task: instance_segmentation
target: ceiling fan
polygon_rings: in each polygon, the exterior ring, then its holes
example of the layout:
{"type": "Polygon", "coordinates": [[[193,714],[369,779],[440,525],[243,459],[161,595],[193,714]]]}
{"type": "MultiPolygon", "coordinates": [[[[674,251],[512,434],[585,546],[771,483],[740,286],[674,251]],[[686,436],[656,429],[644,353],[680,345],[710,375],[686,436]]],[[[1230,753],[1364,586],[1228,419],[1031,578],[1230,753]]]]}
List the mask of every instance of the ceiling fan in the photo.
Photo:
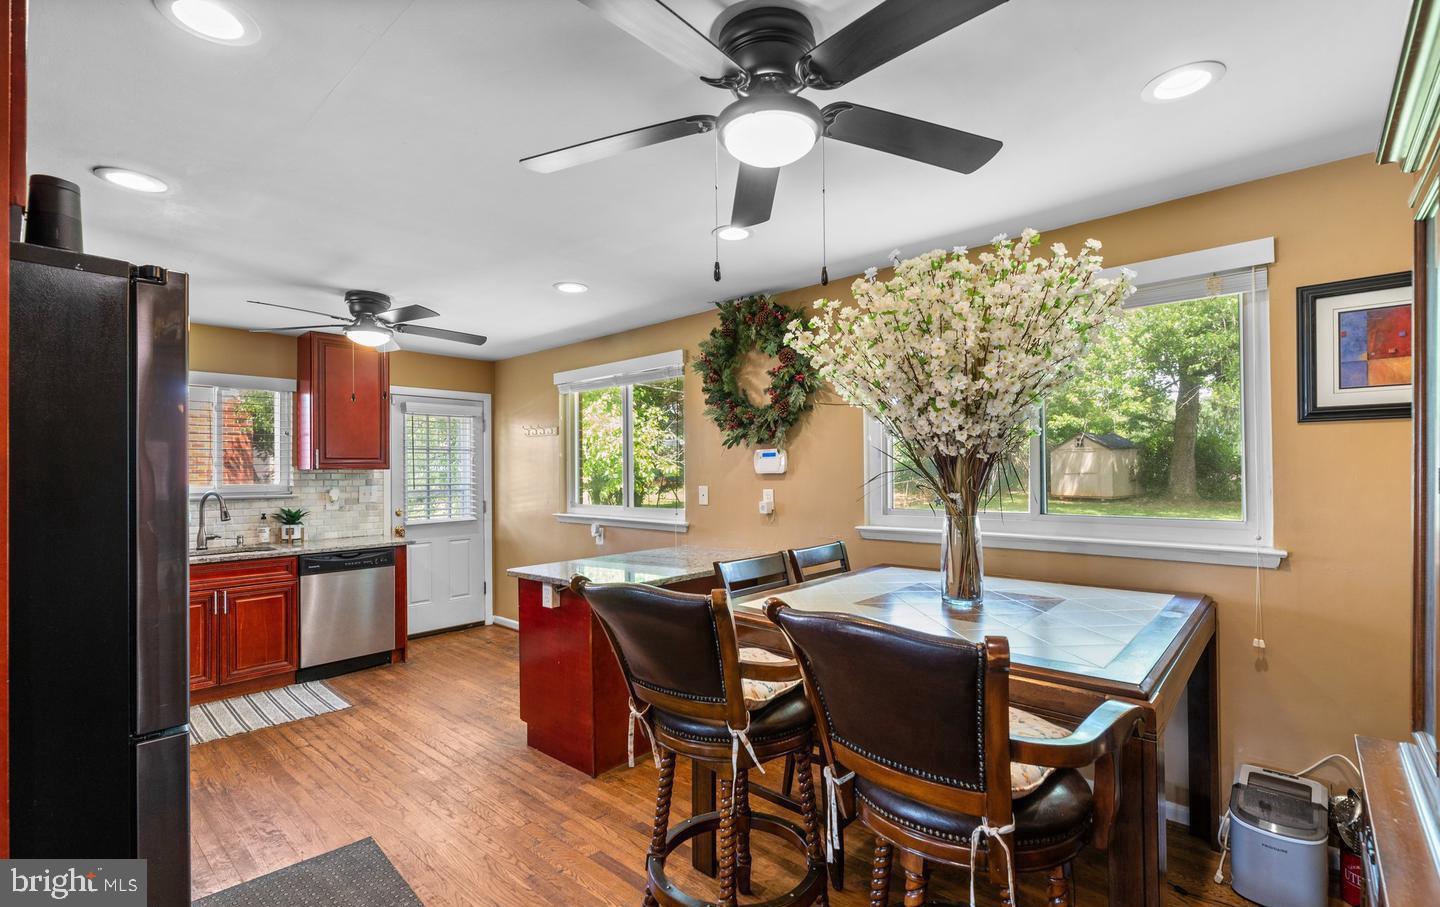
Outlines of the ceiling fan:
{"type": "MultiPolygon", "coordinates": [[[[380,348],[383,353],[400,350],[396,335],[407,334],[482,346],[488,339],[484,336],[413,324],[414,321],[437,317],[438,313],[424,306],[410,305],[393,309],[390,296],[378,292],[362,290],[349,290],[343,295],[350,314],[348,318],[319,311],[254,300],[247,300],[252,304],[297,311],[329,318],[334,322],[343,322],[342,332],[351,340],[364,346],[380,348]]],[[[315,330],[336,327],[334,323],[270,329],[252,329],[256,332],[315,330]]]]}
{"type": "Polygon", "coordinates": [[[579,0],[594,11],[713,86],[729,91],[737,98],[718,115],[689,116],[523,158],[520,163],[536,172],[551,172],[682,137],[718,130],[720,143],[741,163],[730,226],[749,227],[769,220],[780,168],[805,156],[822,136],[970,174],[988,162],[1003,146],[998,140],[844,101],[821,108],[799,95],[804,89],[833,90],[997,6],[1007,0],[886,0],[818,45],[809,18],[796,10],[769,5],[736,13],[720,30],[718,47],[660,0],[579,0]]]}

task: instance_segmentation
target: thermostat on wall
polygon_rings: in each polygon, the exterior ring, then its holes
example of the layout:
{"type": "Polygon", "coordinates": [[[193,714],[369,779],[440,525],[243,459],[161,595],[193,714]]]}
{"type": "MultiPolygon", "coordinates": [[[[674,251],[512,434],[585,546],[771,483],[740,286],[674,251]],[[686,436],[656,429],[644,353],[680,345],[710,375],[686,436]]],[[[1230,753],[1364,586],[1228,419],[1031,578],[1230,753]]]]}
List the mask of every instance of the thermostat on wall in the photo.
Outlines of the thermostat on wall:
{"type": "Polygon", "coordinates": [[[757,474],[784,474],[787,469],[787,459],[785,451],[772,448],[763,448],[754,450],[753,455],[754,468],[757,474]]]}

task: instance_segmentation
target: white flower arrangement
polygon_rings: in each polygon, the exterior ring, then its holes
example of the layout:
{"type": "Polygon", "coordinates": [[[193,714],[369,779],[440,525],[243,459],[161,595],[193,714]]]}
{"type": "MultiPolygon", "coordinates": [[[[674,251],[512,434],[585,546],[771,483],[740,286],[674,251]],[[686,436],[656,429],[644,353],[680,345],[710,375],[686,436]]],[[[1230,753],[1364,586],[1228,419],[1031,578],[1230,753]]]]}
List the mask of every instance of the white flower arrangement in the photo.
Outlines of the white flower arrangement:
{"type": "Polygon", "coordinates": [[[997,235],[991,248],[971,256],[963,246],[903,260],[893,252],[894,275],[881,281],[874,268],[852,284],[853,304],[831,299],[818,300],[813,318],[791,321],[785,342],[807,357],[843,400],[867,410],[889,431],[905,461],[954,519],[976,514],[993,468],[1030,436],[1029,412],[1046,394],[1069,378],[1098,329],[1120,313],[1124,299],[1134,291],[1130,271],[1117,278],[1101,278],[1101,243],[1091,238],[1073,259],[1062,243],[1051,245],[1049,258],[1031,254],[1041,241],[1038,232],[1026,228],[1017,241],[997,235]]]}

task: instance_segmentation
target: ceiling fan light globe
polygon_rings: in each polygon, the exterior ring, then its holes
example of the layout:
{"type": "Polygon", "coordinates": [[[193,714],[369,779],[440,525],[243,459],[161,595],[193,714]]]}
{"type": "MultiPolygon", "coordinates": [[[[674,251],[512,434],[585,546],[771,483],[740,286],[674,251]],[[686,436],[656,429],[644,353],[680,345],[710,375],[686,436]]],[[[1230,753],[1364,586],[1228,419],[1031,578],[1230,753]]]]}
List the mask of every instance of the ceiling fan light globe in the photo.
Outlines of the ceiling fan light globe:
{"type": "Polygon", "coordinates": [[[741,162],[755,167],[770,168],[783,167],[804,157],[814,146],[822,131],[822,123],[819,109],[807,100],[788,94],[762,94],[739,99],[724,110],[718,120],[721,141],[731,155],[741,162]]]}
{"type": "Polygon", "coordinates": [[[343,329],[346,336],[354,342],[367,347],[381,347],[391,342],[393,332],[375,325],[361,324],[349,326],[343,329]]]}

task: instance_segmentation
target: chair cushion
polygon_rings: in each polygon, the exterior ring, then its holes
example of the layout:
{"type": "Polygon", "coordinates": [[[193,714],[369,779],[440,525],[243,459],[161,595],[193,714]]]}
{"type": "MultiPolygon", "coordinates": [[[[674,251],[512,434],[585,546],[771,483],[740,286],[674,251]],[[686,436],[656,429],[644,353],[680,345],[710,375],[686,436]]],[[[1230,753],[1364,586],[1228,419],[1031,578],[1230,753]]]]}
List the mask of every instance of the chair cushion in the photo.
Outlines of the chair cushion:
{"type": "MultiPolygon", "coordinates": [[[[798,679],[787,681],[773,681],[750,679],[742,679],[743,695],[748,710],[754,711],[781,694],[799,685],[802,681],[798,679]]],[[[793,659],[766,649],[755,647],[740,647],[739,652],[739,661],[757,664],[781,664],[794,661],[793,659]]]]}
{"type": "MultiPolygon", "coordinates": [[[[1074,769],[1054,770],[1033,793],[1014,801],[1017,847],[1038,847],[1061,842],[1085,833],[1093,812],[1093,795],[1084,778],[1074,769]]],[[[971,833],[980,822],[978,817],[943,810],[909,798],[857,777],[855,781],[856,794],[872,809],[901,826],[954,843],[968,844],[971,833]]]]}
{"type": "MultiPolygon", "coordinates": [[[[790,736],[809,728],[813,723],[813,716],[802,687],[797,686],[777,696],[757,709],[751,710],[748,736],[753,745],[790,736]]],[[[729,745],[731,738],[725,721],[707,721],[664,711],[656,707],[652,711],[655,723],[672,735],[701,743],[717,743],[729,745]]]]}
{"type": "MultiPolygon", "coordinates": [[[[1032,713],[1012,706],[1009,710],[1010,735],[1046,739],[1058,739],[1069,735],[1069,730],[1032,713]]],[[[1012,796],[1018,799],[1034,791],[1054,772],[1054,768],[1011,762],[1011,784],[1012,796]]]]}

